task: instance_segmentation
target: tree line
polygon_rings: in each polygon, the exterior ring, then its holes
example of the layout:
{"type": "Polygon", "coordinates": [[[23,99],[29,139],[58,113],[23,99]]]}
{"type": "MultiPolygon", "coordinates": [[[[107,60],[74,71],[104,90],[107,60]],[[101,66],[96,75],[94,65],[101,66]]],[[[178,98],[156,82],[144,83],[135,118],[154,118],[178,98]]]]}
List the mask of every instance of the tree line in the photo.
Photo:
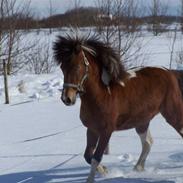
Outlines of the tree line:
{"type": "MultiPolygon", "coordinates": [[[[12,25],[10,22],[16,22],[14,26],[15,29],[30,30],[28,29],[54,28],[58,28],[74,26],[81,27],[95,27],[102,23],[105,27],[106,22],[110,23],[111,26],[115,26],[117,22],[120,22],[120,24],[126,27],[134,26],[151,25],[157,26],[161,24],[164,24],[169,25],[173,23],[181,23],[183,22],[183,18],[182,16],[166,15],[157,15],[135,16],[123,15],[115,16],[109,15],[106,13],[100,13],[100,9],[92,7],[81,7],[78,9],[72,9],[62,14],[57,14],[44,18],[40,19],[36,18],[32,15],[20,14],[20,13],[15,15],[15,14],[9,17],[1,17],[0,20],[1,30],[5,31],[10,29],[12,25]]],[[[159,27],[160,31],[161,31],[165,30],[165,26],[163,27],[159,27]]]]}
{"type": "Polygon", "coordinates": [[[7,13],[7,9],[5,12],[3,5],[7,0],[1,0],[1,5],[0,26],[1,30],[5,31],[11,29],[12,21],[15,29],[20,29],[27,30],[31,29],[52,28],[59,28],[71,26],[84,27],[95,27],[102,23],[104,27],[106,23],[114,26],[120,22],[124,29],[134,31],[138,27],[144,25],[148,25],[148,30],[154,31],[156,28],[156,34],[162,31],[166,31],[166,27],[171,24],[176,22],[183,24],[183,7],[179,14],[177,12],[177,16],[169,15],[168,10],[168,6],[164,4],[157,0],[152,0],[152,3],[150,7],[146,7],[140,6],[133,0],[126,1],[120,0],[114,0],[112,3],[111,0],[98,0],[96,6],[97,7],[84,7],[80,4],[62,14],[55,14],[56,12],[50,8],[50,12],[48,17],[40,19],[36,17],[28,10],[28,5],[25,9],[29,11],[16,11],[7,13]],[[119,8],[123,8],[117,12],[114,8],[119,8]],[[109,9],[106,8],[107,5],[109,9]]]}

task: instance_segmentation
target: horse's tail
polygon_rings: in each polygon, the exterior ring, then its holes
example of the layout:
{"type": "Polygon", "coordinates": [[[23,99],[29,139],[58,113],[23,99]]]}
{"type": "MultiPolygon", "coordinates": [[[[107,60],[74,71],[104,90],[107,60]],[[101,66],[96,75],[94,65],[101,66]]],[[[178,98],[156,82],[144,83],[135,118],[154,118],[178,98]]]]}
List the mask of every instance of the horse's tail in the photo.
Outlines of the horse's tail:
{"type": "Polygon", "coordinates": [[[178,81],[180,89],[181,89],[182,97],[183,95],[183,70],[172,70],[172,71],[176,77],[178,81]]]}

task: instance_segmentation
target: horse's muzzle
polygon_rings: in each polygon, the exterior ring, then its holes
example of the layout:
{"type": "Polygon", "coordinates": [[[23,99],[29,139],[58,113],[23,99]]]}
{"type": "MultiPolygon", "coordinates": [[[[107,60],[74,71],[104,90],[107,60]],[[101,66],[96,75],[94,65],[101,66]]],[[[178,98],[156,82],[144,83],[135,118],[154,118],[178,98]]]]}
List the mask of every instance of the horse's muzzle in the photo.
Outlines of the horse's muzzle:
{"type": "Polygon", "coordinates": [[[62,92],[61,100],[62,100],[65,105],[70,106],[74,105],[76,101],[76,93],[74,92],[66,92],[65,88],[62,92]]]}

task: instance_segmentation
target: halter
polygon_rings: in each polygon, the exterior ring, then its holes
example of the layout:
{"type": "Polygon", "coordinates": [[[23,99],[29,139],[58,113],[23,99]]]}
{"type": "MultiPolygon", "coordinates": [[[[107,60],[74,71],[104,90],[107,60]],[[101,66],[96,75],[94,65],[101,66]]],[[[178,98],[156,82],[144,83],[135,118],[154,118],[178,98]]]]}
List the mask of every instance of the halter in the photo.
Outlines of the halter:
{"type": "Polygon", "coordinates": [[[71,87],[72,88],[76,89],[79,93],[83,93],[84,92],[84,88],[83,85],[86,79],[88,78],[89,64],[88,60],[85,55],[83,51],[82,52],[83,57],[85,68],[85,73],[81,80],[78,84],[68,83],[64,83],[63,86],[64,89],[67,88],[71,87]]]}

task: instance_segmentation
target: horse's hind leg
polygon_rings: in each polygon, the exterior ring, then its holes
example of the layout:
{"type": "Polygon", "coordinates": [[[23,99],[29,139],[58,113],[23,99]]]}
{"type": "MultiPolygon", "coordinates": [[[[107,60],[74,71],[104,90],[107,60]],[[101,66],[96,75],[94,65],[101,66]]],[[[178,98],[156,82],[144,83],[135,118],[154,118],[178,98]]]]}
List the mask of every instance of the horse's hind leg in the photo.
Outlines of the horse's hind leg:
{"type": "Polygon", "coordinates": [[[148,155],[150,151],[152,143],[153,143],[153,140],[151,136],[150,131],[148,128],[149,124],[147,125],[136,128],[136,131],[139,136],[141,140],[142,146],[142,151],[137,163],[134,168],[134,170],[139,171],[143,171],[144,169],[145,162],[148,155]]]}
{"type": "MultiPolygon", "coordinates": [[[[161,112],[161,113],[166,120],[166,122],[170,124],[178,133],[183,139],[183,116],[174,111],[174,112],[169,113],[161,112]]],[[[178,110],[180,110],[179,108],[178,110]]]]}
{"type": "Polygon", "coordinates": [[[179,97],[175,98],[167,97],[168,98],[165,103],[166,104],[162,105],[161,111],[160,111],[162,115],[171,126],[183,137],[183,104],[182,97],[178,98],[179,97]]]}

